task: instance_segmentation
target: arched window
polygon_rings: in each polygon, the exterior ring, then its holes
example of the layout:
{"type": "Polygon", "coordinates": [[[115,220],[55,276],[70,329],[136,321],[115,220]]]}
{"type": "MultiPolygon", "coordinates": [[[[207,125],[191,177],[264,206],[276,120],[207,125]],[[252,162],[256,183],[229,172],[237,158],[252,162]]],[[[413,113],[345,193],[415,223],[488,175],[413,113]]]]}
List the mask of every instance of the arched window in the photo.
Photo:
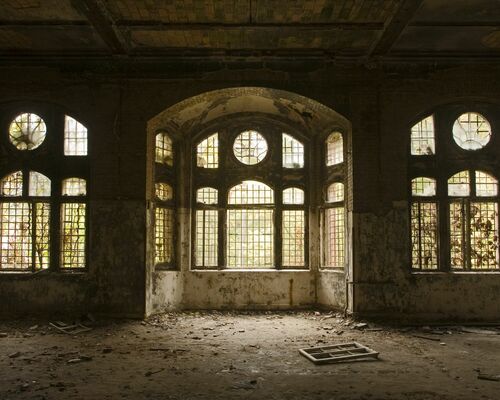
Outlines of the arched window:
{"type": "Polygon", "coordinates": [[[175,196],[176,174],[175,156],[173,140],[168,133],[161,131],[155,135],[155,167],[154,172],[155,176],[154,195],[154,261],[156,267],[169,269],[176,268],[175,251],[174,243],[176,218],[175,209],[175,196]]]}
{"type": "Polygon", "coordinates": [[[326,141],[326,166],[332,166],[343,163],[344,159],[344,154],[343,137],[340,132],[332,132],[328,137],[326,141]]]}
{"type": "Polygon", "coordinates": [[[24,272],[48,269],[55,271],[60,270],[80,270],[86,267],[87,239],[87,193],[86,176],[88,172],[87,148],[88,142],[87,128],[72,117],[62,113],[50,106],[39,105],[36,112],[21,112],[11,118],[6,135],[7,140],[0,142],[7,166],[15,165],[19,168],[16,172],[4,171],[0,172],[3,177],[0,181],[0,271],[17,271],[24,272]],[[66,177],[66,170],[76,171],[79,177],[66,177]],[[83,156],[77,162],[72,156],[83,156]],[[53,164],[64,168],[53,168],[53,164]]]}
{"type": "Polygon", "coordinates": [[[194,230],[194,267],[202,269],[226,268],[237,269],[307,268],[307,228],[305,208],[307,189],[305,144],[292,133],[284,133],[279,125],[272,122],[242,123],[237,121],[219,128],[217,133],[206,136],[195,142],[193,203],[195,204],[194,230]],[[294,186],[295,182],[300,182],[300,187],[294,186]]]}
{"type": "MultiPolygon", "coordinates": [[[[411,156],[426,155],[430,157],[410,159],[410,170],[421,175],[411,180],[411,196],[410,219],[412,270],[469,271],[500,270],[498,227],[498,182],[494,176],[500,172],[494,160],[499,149],[490,144],[494,134],[492,126],[482,113],[468,111],[458,106],[445,106],[412,127],[411,132],[411,156]],[[440,154],[436,155],[434,142],[438,141],[440,154]],[[451,174],[445,172],[453,169],[455,172],[451,174]],[[485,166],[490,172],[481,171],[485,166]],[[434,177],[426,177],[426,172],[434,177]]],[[[488,106],[482,104],[480,108],[488,111],[488,106]]]]}

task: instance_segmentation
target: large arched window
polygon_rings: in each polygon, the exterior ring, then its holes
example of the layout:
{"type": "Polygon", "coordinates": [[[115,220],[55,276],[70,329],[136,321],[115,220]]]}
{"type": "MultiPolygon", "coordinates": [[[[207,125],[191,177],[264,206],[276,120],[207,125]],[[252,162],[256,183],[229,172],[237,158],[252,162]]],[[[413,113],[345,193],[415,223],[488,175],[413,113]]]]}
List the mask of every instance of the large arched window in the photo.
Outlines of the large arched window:
{"type": "Polygon", "coordinates": [[[498,126],[499,118],[491,105],[480,104],[481,113],[469,110],[463,106],[452,105],[439,108],[433,115],[425,118],[411,128],[410,172],[417,176],[410,181],[410,228],[412,269],[418,271],[434,270],[447,271],[483,271],[500,270],[498,226],[498,182],[496,177],[500,172],[497,165],[494,161],[500,149],[492,126],[498,126]],[[492,119],[492,125],[487,117],[492,119]]]}
{"type": "Polygon", "coordinates": [[[76,119],[58,112],[51,107],[39,107],[37,112],[21,112],[12,116],[0,142],[6,161],[5,166],[16,165],[19,169],[15,171],[1,171],[0,190],[0,271],[9,271],[32,272],[45,269],[56,270],[80,270],[86,267],[88,226],[87,209],[87,188],[88,162],[86,157],[88,153],[88,145],[87,128],[76,119]]]}
{"type": "Polygon", "coordinates": [[[219,127],[216,133],[210,132],[199,137],[193,144],[193,192],[192,199],[195,208],[193,222],[193,245],[194,268],[205,269],[238,269],[307,268],[307,221],[305,209],[307,202],[307,169],[306,145],[300,137],[274,122],[258,120],[254,122],[238,122],[219,127]]]}

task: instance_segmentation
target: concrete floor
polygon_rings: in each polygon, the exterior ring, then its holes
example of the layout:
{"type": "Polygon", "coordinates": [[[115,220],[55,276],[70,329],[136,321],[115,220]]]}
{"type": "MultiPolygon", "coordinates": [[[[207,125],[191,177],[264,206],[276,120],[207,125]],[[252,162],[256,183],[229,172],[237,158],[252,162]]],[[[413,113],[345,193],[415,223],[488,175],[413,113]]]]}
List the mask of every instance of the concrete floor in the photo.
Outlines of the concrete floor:
{"type": "Polygon", "coordinates": [[[314,312],[280,313],[209,313],[165,314],[146,321],[97,321],[91,331],[72,336],[59,333],[44,321],[0,322],[0,400],[21,399],[260,399],[451,399],[499,399],[500,382],[477,379],[479,374],[500,375],[500,337],[498,328],[490,327],[490,333],[465,333],[454,327],[443,329],[450,332],[441,335],[424,330],[385,327],[381,330],[358,330],[351,322],[333,314],[314,312]],[[380,360],[316,366],[297,353],[297,348],[356,340],[380,352],[380,360]],[[412,335],[420,335],[437,340],[418,338],[412,335]]]}

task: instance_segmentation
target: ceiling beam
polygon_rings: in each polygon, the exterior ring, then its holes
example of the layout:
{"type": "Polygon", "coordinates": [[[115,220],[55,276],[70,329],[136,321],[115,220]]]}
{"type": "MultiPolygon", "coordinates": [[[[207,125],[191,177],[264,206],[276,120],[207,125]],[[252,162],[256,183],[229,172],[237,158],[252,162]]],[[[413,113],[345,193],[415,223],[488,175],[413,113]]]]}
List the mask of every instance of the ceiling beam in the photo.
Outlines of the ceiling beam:
{"type": "Polygon", "coordinates": [[[382,56],[388,53],[403,31],[407,26],[414,15],[424,0],[402,0],[396,12],[386,23],[385,28],[377,41],[372,46],[368,54],[370,56],[382,56]]]}
{"type": "Polygon", "coordinates": [[[120,32],[115,26],[113,19],[103,3],[99,0],[72,0],[73,6],[81,12],[85,16],[96,31],[109,48],[114,55],[127,55],[127,48],[126,43],[120,32]]]}

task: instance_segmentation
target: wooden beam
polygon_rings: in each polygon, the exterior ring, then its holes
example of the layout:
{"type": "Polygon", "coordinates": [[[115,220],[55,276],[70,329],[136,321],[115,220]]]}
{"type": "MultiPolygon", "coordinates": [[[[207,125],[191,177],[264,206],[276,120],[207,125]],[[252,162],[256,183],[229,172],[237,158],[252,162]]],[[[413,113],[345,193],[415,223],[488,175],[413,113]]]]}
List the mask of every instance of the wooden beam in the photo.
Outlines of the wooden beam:
{"type": "Polygon", "coordinates": [[[424,0],[402,0],[400,5],[392,17],[386,22],[386,26],[378,40],[372,46],[368,54],[370,56],[382,56],[388,53],[410,21],[424,0]]]}
{"type": "Polygon", "coordinates": [[[126,43],[118,29],[116,27],[113,19],[104,5],[100,0],[71,0],[74,7],[78,10],[83,13],[99,35],[109,48],[113,54],[120,55],[127,55],[127,48],[126,43]]]}

